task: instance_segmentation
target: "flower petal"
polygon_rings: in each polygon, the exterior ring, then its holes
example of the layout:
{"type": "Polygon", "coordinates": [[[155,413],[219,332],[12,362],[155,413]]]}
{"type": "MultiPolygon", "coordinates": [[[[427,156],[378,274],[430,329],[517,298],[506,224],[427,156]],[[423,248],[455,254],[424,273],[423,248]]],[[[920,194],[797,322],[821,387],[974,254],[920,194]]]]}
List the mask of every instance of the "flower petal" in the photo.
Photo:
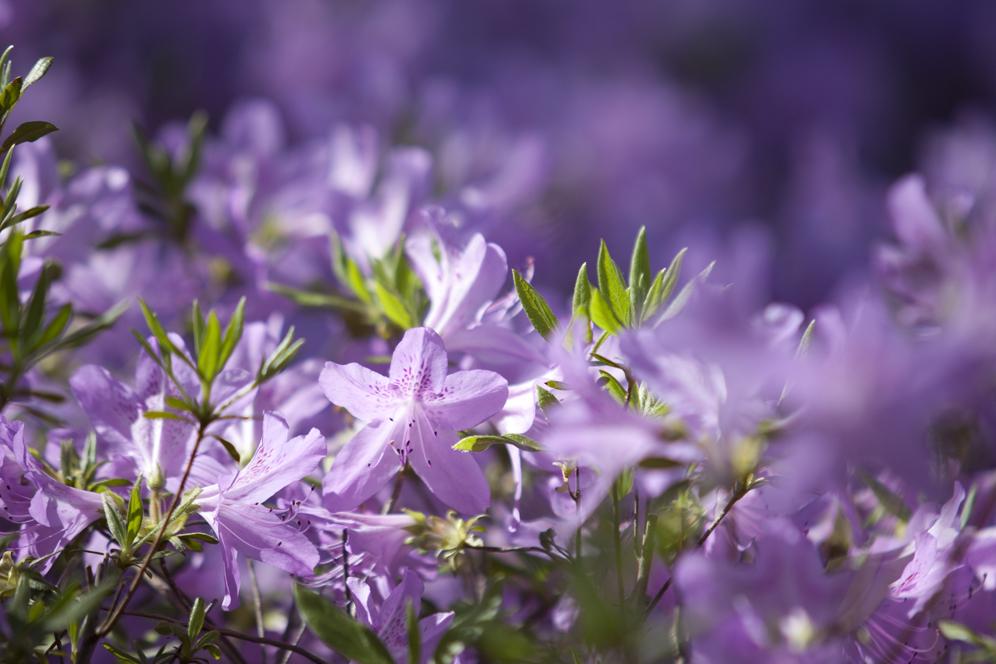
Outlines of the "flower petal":
{"type": "Polygon", "coordinates": [[[319,382],[326,397],[330,402],[347,410],[356,418],[365,422],[379,421],[389,416],[398,406],[398,393],[392,389],[389,381],[386,377],[356,363],[345,365],[327,362],[319,378],[319,382]]]}
{"type": "Polygon", "coordinates": [[[463,429],[472,427],[498,413],[505,404],[509,393],[507,380],[495,372],[483,370],[470,370],[457,372],[446,377],[443,388],[437,396],[425,400],[425,405],[433,414],[443,418],[455,429],[463,429]]]}
{"type": "Polygon", "coordinates": [[[341,511],[355,508],[376,493],[397,473],[401,466],[396,455],[389,448],[390,442],[401,439],[404,422],[402,417],[393,422],[389,420],[376,425],[368,425],[361,430],[338,452],[329,471],[324,478],[323,487],[326,507],[333,511],[341,511]]]}
{"type": "Polygon", "coordinates": [[[69,382],[74,395],[101,439],[123,454],[130,446],[132,423],[139,418],[142,405],[138,397],[130,388],[113,378],[106,369],[91,364],[78,369],[69,382]]]}
{"type": "Polygon", "coordinates": [[[306,435],[288,439],[288,426],[282,419],[271,413],[264,414],[262,439],[252,459],[236,476],[233,482],[223,493],[228,500],[251,503],[264,501],[285,487],[312,472],[326,455],[326,441],[318,429],[313,429],[306,435]]]}
{"type": "Polygon", "coordinates": [[[222,608],[229,608],[232,599],[238,597],[239,576],[236,551],[247,557],[282,569],[292,574],[304,576],[311,575],[320,558],[317,548],[304,534],[262,506],[239,503],[222,500],[216,512],[204,516],[219,537],[219,542],[224,551],[226,574],[226,596],[222,608]]]}
{"type": "Polygon", "coordinates": [[[422,392],[437,392],[442,388],[447,370],[447,354],[442,340],[437,333],[430,329],[422,327],[408,330],[396,348],[392,357],[389,374],[391,381],[398,385],[402,394],[414,394],[422,392]]]}
{"type": "Polygon", "coordinates": [[[490,490],[483,472],[471,454],[454,451],[451,446],[457,442],[456,432],[450,429],[435,428],[425,413],[417,412],[415,422],[418,432],[413,444],[415,449],[409,458],[411,466],[429,488],[442,502],[464,514],[478,514],[486,511],[490,501],[490,490]]]}

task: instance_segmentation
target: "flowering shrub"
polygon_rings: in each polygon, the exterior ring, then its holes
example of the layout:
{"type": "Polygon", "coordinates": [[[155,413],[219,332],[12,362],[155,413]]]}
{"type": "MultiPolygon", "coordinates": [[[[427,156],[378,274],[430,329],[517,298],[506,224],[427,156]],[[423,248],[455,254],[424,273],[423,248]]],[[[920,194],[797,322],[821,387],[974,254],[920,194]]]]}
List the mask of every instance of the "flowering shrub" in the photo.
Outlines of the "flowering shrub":
{"type": "MultiPolygon", "coordinates": [[[[641,88],[608,91],[589,79],[570,90],[565,126],[519,133],[485,118],[457,122],[464,108],[444,82],[429,87],[410,128],[418,147],[375,127],[402,114],[393,81],[371,82],[378,69],[363,43],[349,45],[371,80],[337,82],[363,100],[380,95],[367,125],[339,124],[321,138],[290,141],[276,106],[260,100],[238,104],[214,126],[202,113],[153,135],[136,129],[137,157],[124,165],[59,164],[47,120],[18,120],[53,63],[44,57],[19,76],[7,49],[0,63],[0,662],[240,662],[996,662],[996,203],[992,180],[996,135],[980,125],[939,137],[921,174],[904,176],[885,194],[884,240],[828,303],[804,309],[770,299],[754,262],[762,252],[748,237],[667,252],[658,228],[638,228],[624,256],[614,227],[580,266],[543,249],[543,232],[525,221],[549,213],[557,196],[594,211],[685,207],[628,173],[608,148],[634,142],[625,130],[653,124],[629,109],[685,106],[641,88]],[[593,156],[573,131],[591,138],[606,163],[573,167],[569,155],[593,156]],[[551,287],[569,273],[574,289],[551,287]]],[[[701,114],[699,132],[673,152],[716,145],[728,156],[734,143],[701,114]]],[[[632,145],[640,169],[659,174],[657,154],[632,145]]],[[[694,176],[676,171],[667,186],[697,190],[694,176]]],[[[305,103],[284,101],[290,116],[308,115],[305,103]]]]}

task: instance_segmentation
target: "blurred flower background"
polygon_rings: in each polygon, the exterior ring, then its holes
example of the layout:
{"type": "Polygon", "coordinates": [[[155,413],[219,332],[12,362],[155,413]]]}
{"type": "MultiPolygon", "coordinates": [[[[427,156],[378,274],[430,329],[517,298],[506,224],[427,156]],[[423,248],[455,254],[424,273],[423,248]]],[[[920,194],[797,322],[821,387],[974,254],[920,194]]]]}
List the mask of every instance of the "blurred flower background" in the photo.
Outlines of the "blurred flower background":
{"type": "MultiPolygon", "coordinates": [[[[866,265],[871,242],[885,235],[884,186],[916,168],[937,174],[937,181],[963,184],[986,175],[996,144],[990,117],[996,97],[996,6],[986,0],[846,2],[738,0],[579,2],[406,2],[221,0],[199,3],[138,3],[125,0],[2,0],[0,28],[24,60],[53,54],[59,63],[43,86],[18,109],[26,117],[47,117],[62,130],[53,138],[58,156],[80,164],[136,162],[137,153],[125,126],[134,121],[154,131],[204,109],[213,130],[221,131],[246,104],[264,104],[269,135],[246,129],[259,142],[281,150],[330,141],[336,127],[373,127],[381,154],[396,146],[419,146],[432,154],[431,190],[488,219],[488,236],[504,246],[514,264],[531,255],[572,264],[593,253],[599,235],[608,232],[610,248],[626,246],[642,223],[666,245],[694,244],[706,258],[719,249],[766,246],[780,258],[765,267],[763,287],[778,298],[809,306],[830,295],[850,268],[866,265]]],[[[536,274],[537,283],[567,291],[574,277],[545,268],[536,274]]]]}
{"type": "Polygon", "coordinates": [[[201,651],[232,661],[446,661],[934,662],[996,661],[996,172],[996,2],[907,0],[434,1],[277,0],[0,0],[0,35],[17,48],[0,56],[0,338],[0,600],[0,658],[105,658],[191,661],[201,651]]]}

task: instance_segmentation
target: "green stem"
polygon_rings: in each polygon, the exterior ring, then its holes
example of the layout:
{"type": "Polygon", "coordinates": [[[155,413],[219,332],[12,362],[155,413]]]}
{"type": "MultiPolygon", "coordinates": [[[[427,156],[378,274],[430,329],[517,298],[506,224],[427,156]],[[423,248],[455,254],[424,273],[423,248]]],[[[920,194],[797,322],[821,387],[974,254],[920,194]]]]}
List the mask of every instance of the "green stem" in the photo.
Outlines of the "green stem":
{"type": "Polygon", "coordinates": [[[623,567],[621,535],[620,530],[621,528],[619,490],[619,485],[618,480],[613,484],[611,491],[612,494],[613,540],[618,598],[620,607],[625,603],[625,597],[623,567]]]}

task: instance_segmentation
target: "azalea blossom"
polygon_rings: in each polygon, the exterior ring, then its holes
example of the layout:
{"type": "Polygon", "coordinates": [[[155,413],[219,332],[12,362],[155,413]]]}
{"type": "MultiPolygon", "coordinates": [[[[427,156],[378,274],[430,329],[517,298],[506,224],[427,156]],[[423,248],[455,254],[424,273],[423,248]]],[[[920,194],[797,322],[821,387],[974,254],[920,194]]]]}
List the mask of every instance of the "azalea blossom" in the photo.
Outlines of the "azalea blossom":
{"type": "Polygon", "coordinates": [[[494,415],[503,407],[508,395],[507,381],[494,372],[482,370],[459,371],[448,375],[446,349],[438,334],[427,328],[416,328],[406,332],[393,354],[388,377],[378,374],[358,364],[327,363],[319,379],[327,397],[333,403],[344,408],[365,424],[336,456],[324,484],[327,505],[334,510],[344,510],[356,507],[372,496],[406,465],[410,465],[435,495],[446,504],[465,513],[483,512],[488,508],[489,490],[483,473],[473,457],[453,450],[458,438],[457,432],[477,425],[494,415]]]}
{"type": "Polygon", "coordinates": [[[224,608],[230,608],[237,600],[240,583],[239,554],[273,565],[295,575],[304,576],[311,574],[319,559],[318,550],[295,523],[289,522],[264,503],[284,488],[313,472],[326,453],[325,439],[317,429],[312,429],[307,435],[290,438],[287,424],[278,416],[268,412],[264,417],[261,440],[250,462],[230,477],[203,489],[197,499],[201,515],[218,537],[224,561],[226,593],[222,603],[224,608]]]}

